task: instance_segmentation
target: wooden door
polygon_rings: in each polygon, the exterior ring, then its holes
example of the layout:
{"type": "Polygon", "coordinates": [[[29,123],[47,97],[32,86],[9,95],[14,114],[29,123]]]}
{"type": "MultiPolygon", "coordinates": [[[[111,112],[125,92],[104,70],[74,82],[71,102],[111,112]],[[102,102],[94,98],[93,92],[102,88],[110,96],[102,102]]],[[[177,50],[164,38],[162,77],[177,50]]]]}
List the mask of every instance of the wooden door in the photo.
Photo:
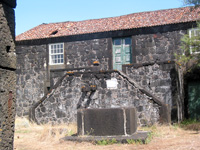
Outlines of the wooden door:
{"type": "Polygon", "coordinates": [[[121,38],[117,39],[114,39],[113,42],[113,69],[120,70],[122,70],[122,65],[124,64],[128,64],[132,63],[131,46],[131,38],[121,38]]]}
{"type": "Polygon", "coordinates": [[[189,117],[193,119],[200,119],[200,81],[195,81],[197,82],[189,82],[188,87],[188,109],[189,117]]]}

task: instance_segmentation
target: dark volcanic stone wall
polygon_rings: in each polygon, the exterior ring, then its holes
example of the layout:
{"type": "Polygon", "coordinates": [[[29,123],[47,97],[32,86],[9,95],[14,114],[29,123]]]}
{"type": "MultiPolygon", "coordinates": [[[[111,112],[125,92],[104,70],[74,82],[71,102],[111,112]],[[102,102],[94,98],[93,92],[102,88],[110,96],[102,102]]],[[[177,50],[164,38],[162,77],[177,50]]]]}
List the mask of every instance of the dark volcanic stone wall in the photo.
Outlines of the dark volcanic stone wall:
{"type": "Polygon", "coordinates": [[[176,80],[172,74],[175,69],[175,67],[174,63],[170,64],[158,64],[154,63],[154,64],[145,65],[137,68],[133,65],[132,67],[128,67],[126,68],[126,72],[128,76],[136,81],[142,86],[148,90],[153,92],[156,95],[161,98],[162,101],[167,104],[172,105],[172,91],[173,87],[172,86],[172,82],[174,82],[176,80]]]}
{"type": "MultiPolygon", "coordinates": [[[[175,59],[174,54],[176,53],[180,53],[181,48],[180,50],[181,37],[188,31],[184,30],[178,30],[180,31],[165,32],[161,33],[158,31],[157,33],[153,34],[144,34],[133,36],[134,46],[133,55],[135,63],[141,63],[166,61],[173,60],[175,59]]],[[[162,28],[166,28],[169,26],[165,26],[162,28]]]]}
{"type": "MultiPolygon", "coordinates": [[[[130,84],[127,80],[117,73],[110,73],[112,74],[94,75],[85,75],[66,77],[56,89],[52,91],[52,92],[48,97],[36,110],[36,117],[39,123],[45,123],[49,122],[56,123],[66,123],[75,122],[77,113],[76,105],[81,96],[81,87],[86,84],[94,84],[97,86],[97,90],[93,96],[91,101],[90,108],[105,108],[128,107],[136,107],[137,110],[138,124],[142,126],[145,125],[149,125],[154,123],[158,121],[159,117],[159,106],[152,101],[151,98],[139,91],[134,85],[130,84]],[[116,78],[118,83],[117,89],[107,89],[106,80],[111,78],[116,78]]],[[[53,81],[58,81],[58,79],[54,78],[53,81]]]]}
{"type": "MultiPolygon", "coordinates": [[[[163,100],[167,104],[173,106],[176,102],[176,86],[174,80],[176,73],[171,65],[161,65],[156,62],[166,62],[174,60],[174,53],[178,53],[181,52],[180,47],[180,39],[194,23],[179,23],[181,24],[168,25],[135,29],[98,33],[82,35],[44,39],[25,41],[18,41],[17,50],[18,55],[17,78],[17,116],[23,116],[28,115],[28,111],[31,105],[42,98],[47,88],[47,83],[53,85],[52,83],[61,78],[64,73],[59,71],[59,69],[78,70],[84,71],[93,65],[93,61],[100,61],[100,70],[112,70],[112,38],[132,37],[132,58],[134,65],[128,67],[125,70],[128,76],[137,81],[140,85],[145,87],[163,100]],[[64,52],[65,58],[64,65],[60,65],[48,66],[48,44],[52,43],[64,43],[64,52]],[[143,64],[145,63],[152,63],[152,65],[146,65],[137,68],[133,67],[137,64],[143,64]],[[52,69],[57,76],[50,79],[52,75],[52,69]]],[[[41,122],[45,122],[55,120],[62,122],[74,121],[75,115],[75,105],[80,96],[80,83],[83,82],[81,77],[76,77],[68,86],[68,82],[60,87],[60,90],[55,98],[51,100],[52,105],[48,104],[44,107],[41,107],[37,114],[41,122]],[[57,105],[65,98],[59,95],[67,91],[67,99],[71,99],[66,105],[70,106],[69,111],[67,106],[67,111],[63,114],[62,111],[52,112],[54,114],[51,114],[51,110],[62,107],[57,105]],[[74,82],[78,82],[77,88],[75,88],[74,82]],[[49,114],[45,113],[47,109],[50,113],[49,114]],[[63,120],[60,114],[65,116],[63,120]],[[71,88],[71,83],[73,88],[71,88]],[[74,94],[69,94],[70,92],[74,94]]],[[[100,107],[114,106],[116,101],[118,102],[117,107],[122,103],[126,102],[127,94],[119,94],[120,93],[125,93],[125,91],[132,93],[129,89],[118,89],[117,94],[113,94],[108,98],[110,90],[107,90],[103,81],[99,87],[102,87],[104,92],[98,94],[98,100],[102,99],[100,107]],[[112,99],[111,96],[116,99],[116,95],[117,95],[117,100],[109,101],[108,104],[108,99],[112,99]]],[[[139,112],[147,105],[139,101],[139,105],[134,104],[134,106],[141,106],[139,112]]],[[[127,105],[132,105],[128,99],[127,105]]],[[[115,89],[112,93],[115,93],[115,89]]]]}
{"type": "Polygon", "coordinates": [[[15,73],[16,65],[16,59],[14,37],[15,39],[15,22],[14,9],[16,4],[16,0],[9,0],[11,1],[6,1],[0,2],[0,149],[3,150],[9,150],[13,149],[14,131],[15,113],[16,87],[16,77],[15,73]]]}
{"type": "Polygon", "coordinates": [[[29,108],[37,101],[41,98],[42,98],[45,92],[46,84],[45,86],[47,72],[46,71],[46,45],[42,45],[38,46],[26,46],[16,47],[17,57],[17,91],[16,89],[17,95],[17,116],[24,116],[28,115],[29,108]]]}
{"type": "Polygon", "coordinates": [[[111,69],[110,64],[111,66],[110,62],[112,57],[112,50],[111,43],[110,39],[106,38],[102,39],[96,39],[83,41],[79,41],[64,43],[66,44],[65,51],[66,55],[66,60],[70,65],[67,66],[70,68],[77,68],[93,66],[93,61],[97,61],[96,60],[100,62],[100,66],[101,70],[106,70],[111,69]]]}

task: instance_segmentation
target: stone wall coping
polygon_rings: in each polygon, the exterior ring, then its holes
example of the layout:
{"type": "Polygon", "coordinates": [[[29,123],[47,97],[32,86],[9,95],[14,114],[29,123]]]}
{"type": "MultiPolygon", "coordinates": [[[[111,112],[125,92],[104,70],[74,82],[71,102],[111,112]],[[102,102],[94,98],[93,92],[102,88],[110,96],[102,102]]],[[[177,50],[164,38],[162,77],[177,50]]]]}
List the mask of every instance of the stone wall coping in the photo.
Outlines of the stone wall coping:
{"type": "Polygon", "coordinates": [[[128,67],[139,68],[145,66],[151,66],[155,64],[161,65],[168,64],[173,64],[176,62],[174,61],[168,60],[170,61],[163,61],[153,62],[143,63],[139,63],[125,64],[123,66],[124,68],[128,67]]]}

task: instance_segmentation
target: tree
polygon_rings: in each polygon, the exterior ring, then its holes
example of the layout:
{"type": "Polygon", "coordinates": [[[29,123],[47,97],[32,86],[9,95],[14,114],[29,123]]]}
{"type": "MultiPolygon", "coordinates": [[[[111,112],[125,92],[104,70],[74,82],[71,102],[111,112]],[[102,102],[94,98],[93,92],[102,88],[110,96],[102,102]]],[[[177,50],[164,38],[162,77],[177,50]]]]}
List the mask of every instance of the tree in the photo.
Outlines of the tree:
{"type": "MultiPolygon", "coordinates": [[[[200,67],[200,23],[197,23],[197,28],[191,29],[189,33],[183,36],[184,37],[180,40],[182,41],[181,45],[182,53],[180,54],[175,54],[177,64],[184,67],[189,63],[191,63],[192,68],[195,67],[200,67]]],[[[186,68],[186,70],[189,69],[191,68],[186,68]]]]}
{"type": "Polygon", "coordinates": [[[187,5],[192,5],[196,6],[200,5],[200,0],[184,0],[184,4],[187,5]]]}
{"type": "MultiPolygon", "coordinates": [[[[182,39],[180,40],[182,41],[181,48],[183,52],[180,54],[175,54],[177,64],[180,66],[184,67],[185,72],[186,71],[189,69],[196,67],[200,67],[200,22],[197,22],[197,28],[193,29],[195,30],[190,30],[190,32],[188,34],[184,35],[182,39]],[[189,68],[186,67],[188,63],[190,63],[189,68]]],[[[193,6],[195,7],[191,7],[191,11],[193,9],[198,9],[196,8],[200,6],[200,0],[183,0],[183,1],[185,5],[193,6]]]]}

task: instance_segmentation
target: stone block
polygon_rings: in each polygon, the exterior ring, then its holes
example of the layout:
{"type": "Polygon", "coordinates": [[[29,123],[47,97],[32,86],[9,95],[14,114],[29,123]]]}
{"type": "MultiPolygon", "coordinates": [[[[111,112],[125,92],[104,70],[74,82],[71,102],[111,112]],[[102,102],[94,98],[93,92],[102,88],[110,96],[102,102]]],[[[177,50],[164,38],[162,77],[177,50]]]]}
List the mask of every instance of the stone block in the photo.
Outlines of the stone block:
{"type": "Polygon", "coordinates": [[[0,31],[0,56],[1,60],[0,62],[0,66],[8,68],[12,68],[15,69],[16,67],[16,56],[15,51],[14,34],[15,29],[14,14],[14,10],[6,5],[0,3],[0,19],[1,17],[0,24],[1,24],[0,29],[1,33],[0,31]],[[7,17],[8,16],[10,17],[7,17]]]}
{"type": "Polygon", "coordinates": [[[82,109],[78,110],[77,114],[78,134],[79,135],[89,135],[100,136],[119,135],[130,135],[136,132],[137,128],[137,120],[136,109],[134,108],[106,108],[104,109],[82,109]]]}
{"type": "Polygon", "coordinates": [[[14,8],[16,7],[16,0],[2,0],[0,1],[8,5],[9,7],[14,8]]]}

